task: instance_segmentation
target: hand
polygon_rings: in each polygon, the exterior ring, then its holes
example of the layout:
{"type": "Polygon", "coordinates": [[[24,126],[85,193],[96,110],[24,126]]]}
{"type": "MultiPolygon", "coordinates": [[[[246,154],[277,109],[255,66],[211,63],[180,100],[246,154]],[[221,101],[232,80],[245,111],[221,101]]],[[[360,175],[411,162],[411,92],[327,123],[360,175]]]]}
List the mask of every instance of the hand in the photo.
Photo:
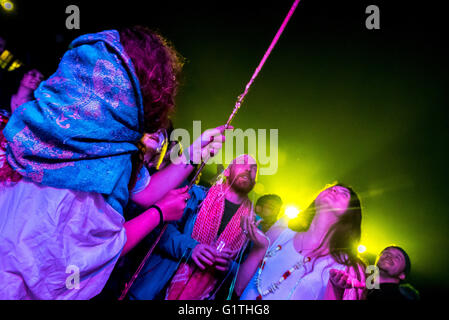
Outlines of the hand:
{"type": "Polygon", "coordinates": [[[254,243],[254,248],[263,249],[267,249],[269,245],[269,240],[262,231],[257,228],[257,227],[260,223],[263,220],[259,220],[256,224],[254,222],[252,214],[251,216],[242,216],[241,221],[241,228],[248,238],[248,239],[254,243]]]}
{"type": "Polygon", "coordinates": [[[332,269],[330,271],[330,275],[329,279],[333,285],[341,289],[361,288],[365,287],[363,283],[356,279],[352,277],[346,272],[342,270],[332,269]]]}
{"type": "Polygon", "coordinates": [[[224,272],[228,271],[229,268],[231,264],[231,262],[236,256],[238,252],[239,251],[232,251],[231,249],[225,248],[218,254],[218,255],[215,260],[215,268],[219,271],[224,272]]]}
{"type": "Polygon", "coordinates": [[[163,216],[164,221],[173,221],[178,220],[182,217],[187,201],[190,197],[188,190],[188,186],[178,189],[174,189],[170,191],[159,201],[155,204],[161,209],[163,216]]]}
{"type": "Polygon", "coordinates": [[[222,145],[225,140],[224,131],[229,129],[233,129],[232,125],[225,129],[225,124],[216,128],[207,130],[190,146],[188,150],[190,159],[195,163],[199,163],[202,161],[207,162],[208,159],[216,155],[222,147],[222,145]]]}
{"type": "Polygon", "coordinates": [[[206,266],[211,266],[214,264],[216,257],[216,249],[213,247],[209,245],[203,244],[198,244],[193,250],[192,255],[192,259],[195,263],[201,270],[205,270],[206,266]]]}

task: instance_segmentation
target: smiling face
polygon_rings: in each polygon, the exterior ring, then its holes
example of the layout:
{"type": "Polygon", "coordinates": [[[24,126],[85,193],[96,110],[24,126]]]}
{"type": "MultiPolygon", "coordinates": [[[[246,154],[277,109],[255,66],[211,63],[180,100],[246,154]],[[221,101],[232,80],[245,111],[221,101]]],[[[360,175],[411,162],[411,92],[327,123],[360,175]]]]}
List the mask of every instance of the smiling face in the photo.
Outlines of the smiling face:
{"type": "Polygon", "coordinates": [[[20,86],[34,91],[44,79],[44,77],[42,73],[36,69],[33,69],[25,73],[20,83],[20,86]]]}
{"type": "Polygon", "coordinates": [[[229,166],[229,175],[228,179],[231,184],[233,189],[238,192],[247,194],[253,189],[257,175],[257,163],[252,157],[245,155],[244,158],[241,158],[242,161],[238,161],[233,163],[229,166]]]}
{"type": "Polygon", "coordinates": [[[376,264],[380,270],[384,272],[390,276],[401,279],[405,278],[404,272],[406,265],[405,258],[403,254],[400,250],[396,248],[390,247],[383,250],[377,260],[376,264]]]}
{"type": "Polygon", "coordinates": [[[326,189],[319,194],[315,201],[315,206],[316,204],[317,209],[324,209],[332,211],[339,215],[343,214],[348,208],[351,197],[350,191],[347,188],[337,185],[326,189]]]}

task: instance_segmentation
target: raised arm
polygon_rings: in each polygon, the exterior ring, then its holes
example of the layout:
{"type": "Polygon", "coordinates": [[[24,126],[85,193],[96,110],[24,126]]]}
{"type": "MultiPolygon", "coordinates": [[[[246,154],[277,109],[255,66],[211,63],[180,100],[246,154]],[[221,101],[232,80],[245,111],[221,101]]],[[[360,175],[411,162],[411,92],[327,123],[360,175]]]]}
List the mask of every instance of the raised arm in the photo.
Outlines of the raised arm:
{"type": "MultiPolygon", "coordinates": [[[[133,248],[146,236],[160,224],[160,212],[155,208],[150,208],[135,218],[125,222],[124,226],[126,231],[127,239],[126,243],[121,253],[122,256],[129,252],[133,248]]],[[[186,187],[170,191],[155,205],[160,208],[163,217],[163,221],[172,221],[180,219],[183,214],[186,203],[190,196],[186,187]]]]}
{"type": "Polygon", "coordinates": [[[253,242],[253,247],[245,261],[241,265],[239,269],[235,286],[235,292],[237,296],[241,296],[241,295],[247,286],[249,282],[260,265],[270,244],[273,239],[270,239],[260,230],[257,227],[261,220],[256,224],[254,221],[253,217],[242,217],[242,221],[241,225],[243,232],[247,234],[248,239],[253,242]]]}
{"type": "MultiPolygon", "coordinates": [[[[186,159],[184,155],[182,155],[177,164],[171,163],[166,167],[152,175],[150,182],[146,188],[137,194],[132,195],[131,200],[145,208],[149,207],[160,199],[169,191],[179,186],[190,174],[194,168],[186,159]]],[[[218,154],[225,139],[224,134],[224,125],[216,128],[205,131],[187,150],[189,157],[196,163],[200,162],[201,159],[206,159],[211,156],[218,154]]]]}

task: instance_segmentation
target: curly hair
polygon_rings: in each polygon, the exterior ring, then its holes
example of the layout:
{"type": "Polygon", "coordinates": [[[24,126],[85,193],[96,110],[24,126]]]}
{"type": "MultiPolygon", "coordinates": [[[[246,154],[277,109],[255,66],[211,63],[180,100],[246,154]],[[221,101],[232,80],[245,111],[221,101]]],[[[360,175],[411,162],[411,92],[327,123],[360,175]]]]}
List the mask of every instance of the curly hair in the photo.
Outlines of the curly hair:
{"type": "MultiPolygon", "coordinates": [[[[125,28],[119,30],[120,41],[133,64],[140,85],[141,93],[143,98],[144,118],[144,132],[149,133],[155,132],[161,128],[169,128],[171,124],[170,117],[174,110],[175,106],[175,99],[180,81],[181,70],[184,62],[183,58],[166,39],[159,34],[143,26],[134,26],[125,28]]],[[[132,155],[132,171],[128,189],[132,190],[137,180],[137,175],[143,164],[143,158],[145,151],[144,145],[138,140],[137,145],[139,151],[132,155]]]]}
{"type": "Polygon", "coordinates": [[[183,64],[183,59],[169,42],[159,34],[143,26],[134,26],[119,30],[120,37],[120,41],[133,64],[139,81],[143,99],[144,115],[144,131],[151,134],[161,128],[168,128],[169,124],[169,117],[174,110],[175,104],[174,100],[177,93],[180,75],[183,64]]]}

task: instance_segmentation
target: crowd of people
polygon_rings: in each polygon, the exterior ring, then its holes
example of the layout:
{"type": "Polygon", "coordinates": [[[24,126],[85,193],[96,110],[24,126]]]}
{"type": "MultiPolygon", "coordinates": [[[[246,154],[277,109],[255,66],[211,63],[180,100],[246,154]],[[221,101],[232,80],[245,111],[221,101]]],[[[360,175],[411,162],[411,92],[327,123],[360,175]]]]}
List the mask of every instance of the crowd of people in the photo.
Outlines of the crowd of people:
{"type": "Polygon", "coordinates": [[[117,299],[152,244],[157,240],[157,245],[127,292],[126,299],[205,300],[237,299],[248,300],[324,300],[413,300],[419,297],[411,285],[405,285],[412,262],[401,247],[391,246],[380,252],[377,262],[379,287],[373,288],[366,286],[366,263],[357,253],[355,246],[361,239],[362,208],[358,194],[349,186],[337,184],[326,187],[298,218],[289,220],[282,215],[283,201],[276,193],[263,195],[253,204],[248,195],[254,188],[258,173],[258,162],[250,155],[240,155],[232,161],[211,186],[188,185],[198,165],[217,154],[225,141],[224,132],[234,128],[222,126],[204,132],[192,145],[183,147],[171,138],[173,124],[170,119],[174,111],[183,59],[166,39],[145,27],[137,26],[85,35],[74,40],[60,62],[58,69],[48,78],[35,67],[22,67],[18,78],[1,100],[0,166],[0,299],[117,299]],[[75,286],[68,285],[69,270],[76,270],[75,286]]]}

